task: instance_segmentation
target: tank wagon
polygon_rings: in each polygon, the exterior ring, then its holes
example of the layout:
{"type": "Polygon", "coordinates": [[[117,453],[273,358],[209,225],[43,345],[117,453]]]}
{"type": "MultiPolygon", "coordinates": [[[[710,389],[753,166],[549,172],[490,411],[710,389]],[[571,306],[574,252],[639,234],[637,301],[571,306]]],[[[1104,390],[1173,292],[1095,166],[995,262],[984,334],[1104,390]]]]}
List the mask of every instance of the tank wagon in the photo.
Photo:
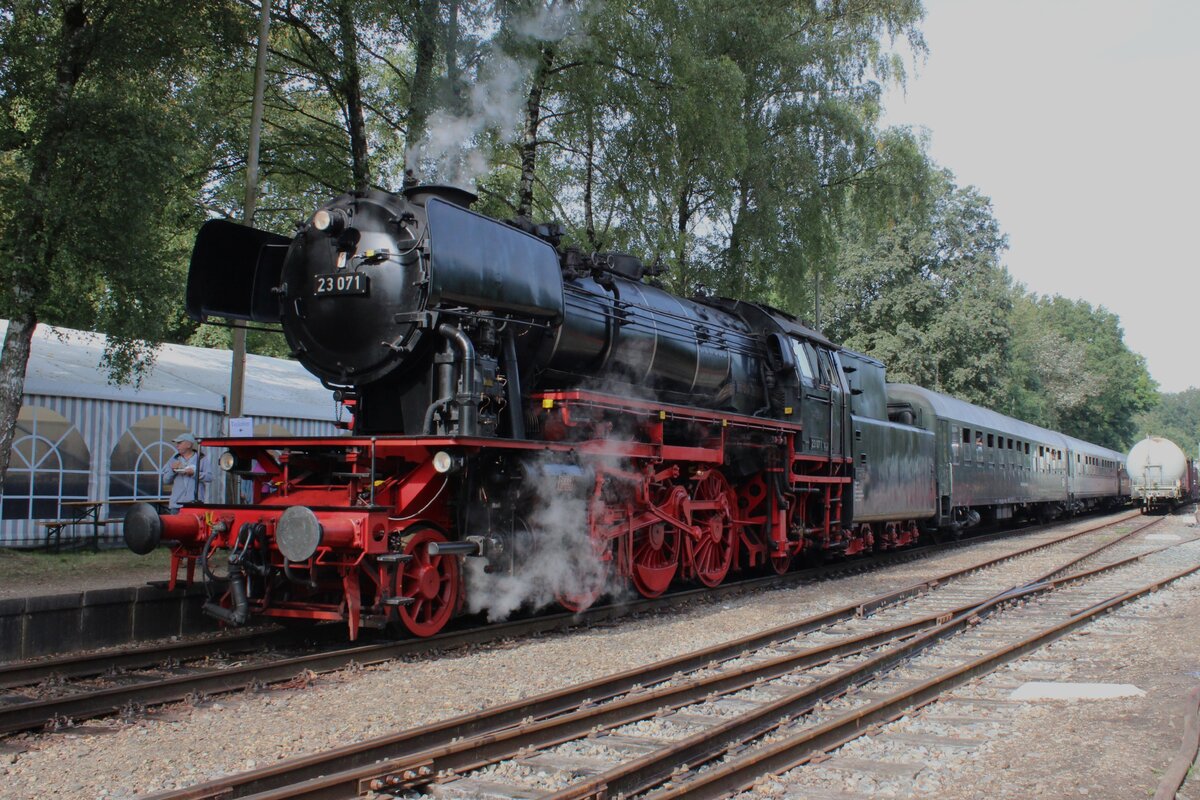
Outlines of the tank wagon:
{"type": "Polygon", "coordinates": [[[1186,457],[1182,449],[1172,441],[1163,437],[1149,436],[1134,445],[1128,455],[1127,461],[1131,479],[1133,500],[1147,511],[1168,511],[1183,503],[1195,502],[1199,491],[1196,466],[1193,460],[1186,457]]]}
{"type": "Polygon", "coordinates": [[[348,414],[344,437],[206,438],[205,446],[224,448],[217,463],[253,486],[244,503],[186,505],[178,514],[159,515],[150,505],[134,506],[123,525],[126,543],[138,553],[172,542],[171,581],[204,579],[210,594],[206,612],[232,625],[256,616],[345,622],[353,639],[362,626],[395,626],[416,636],[434,635],[463,610],[487,609],[498,617],[518,603],[583,609],[607,591],[657,596],[679,581],[714,587],[738,570],[787,570],[798,558],[840,556],[912,545],[924,532],[955,533],[982,518],[1066,513],[1118,500],[1117,466],[1095,475],[1071,470],[1070,457],[1085,445],[917,387],[888,387],[883,363],[836,345],[786,312],[737,299],[681,298],[664,290],[636,257],[563,248],[557,226],[497,220],[470,211],[471,194],[447,187],[412,187],[399,194],[377,191],[343,195],[315,211],[289,238],[218,220],[207,223],[197,236],[188,277],[187,310],[194,319],[224,318],[280,325],[297,359],[322,380],[348,414]],[[977,432],[992,439],[986,452],[965,445],[977,432]],[[229,570],[211,567],[220,552],[229,570]]]}

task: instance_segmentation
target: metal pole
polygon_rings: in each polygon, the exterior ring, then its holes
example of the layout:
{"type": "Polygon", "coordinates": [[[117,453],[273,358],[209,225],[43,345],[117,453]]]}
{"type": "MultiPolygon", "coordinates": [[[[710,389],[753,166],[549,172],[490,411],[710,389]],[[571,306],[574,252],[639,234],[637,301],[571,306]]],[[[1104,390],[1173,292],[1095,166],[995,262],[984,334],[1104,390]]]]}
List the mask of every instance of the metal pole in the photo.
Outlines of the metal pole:
{"type": "Polygon", "coordinates": [[[815,283],[815,306],[814,310],[815,318],[814,327],[817,331],[821,331],[820,285],[820,271],[814,271],[815,283]]]}
{"type": "MultiPolygon", "coordinates": [[[[253,223],[257,201],[259,151],[263,112],[266,62],[269,40],[270,14],[270,0],[261,0],[261,14],[258,44],[256,58],[254,92],[248,146],[243,222],[250,227],[253,223]]],[[[246,331],[244,321],[235,320],[233,330],[230,396],[227,412],[230,419],[243,416],[244,380],[246,353],[246,331]]],[[[235,476],[230,476],[227,492],[227,501],[237,500],[237,487],[239,479],[235,476]]]]}

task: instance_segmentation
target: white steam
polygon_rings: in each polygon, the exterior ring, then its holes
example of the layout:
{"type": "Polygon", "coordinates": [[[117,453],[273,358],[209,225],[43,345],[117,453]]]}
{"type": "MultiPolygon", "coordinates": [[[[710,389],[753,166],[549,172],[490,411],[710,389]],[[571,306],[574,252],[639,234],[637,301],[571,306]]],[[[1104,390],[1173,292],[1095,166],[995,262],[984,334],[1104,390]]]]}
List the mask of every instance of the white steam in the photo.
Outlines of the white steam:
{"type": "MultiPolygon", "coordinates": [[[[474,190],[475,182],[490,170],[489,155],[484,141],[491,133],[499,144],[510,144],[520,137],[533,62],[504,54],[494,42],[483,56],[476,80],[465,99],[465,109],[460,113],[445,109],[435,111],[429,117],[426,136],[406,153],[406,165],[415,170],[423,182],[446,184],[474,190]]],[[[577,30],[581,13],[579,5],[569,0],[551,0],[532,15],[515,21],[510,28],[516,36],[536,41],[551,42],[560,41],[577,30]]]]}
{"type": "Polygon", "coordinates": [[[552,604],[561,596],[584,596],[596,590],[611,597],[624,591],[624,585],[616,579],[614,565],[601,559],[590,541],[587,497],[575,492],[564,492],[554,485],[539,486],[529,508],[524,509],[531,536],[531,551],[522,556],[512,573],[498,574],[485,572],[485,559],[464,558],[468,610],[472,613],[484,612],[490,621],[503,620],[521,607],[534,611],[552,604]]]}

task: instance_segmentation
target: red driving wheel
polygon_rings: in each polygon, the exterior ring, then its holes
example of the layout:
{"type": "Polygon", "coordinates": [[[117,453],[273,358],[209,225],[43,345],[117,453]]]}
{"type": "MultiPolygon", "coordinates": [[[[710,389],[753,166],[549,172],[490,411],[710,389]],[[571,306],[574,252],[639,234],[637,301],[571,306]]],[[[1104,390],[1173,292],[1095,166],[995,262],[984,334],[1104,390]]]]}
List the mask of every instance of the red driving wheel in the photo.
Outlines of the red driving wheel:
{"type": "Polygon", "coordinates": [[[660,522],[633,533],[631,564],[631,579],[638,592],[644,597],[651,598],[659,596],[668,588],[678,569],[681,532],[673,526],[660,522]]]}
{"type": "MultiPolygon", "coordinates": [[[[662,521],[657,521],[632,533],[630,575],[633,585],[643,597],[651,598],[659,596],[668,589],[678,570],[682,539],[680,530],[675,526],[662,521]]],[[[680,503],[687,495],[668,483],[652,491],[651,503],[669,516],[676,517],[680,503]]]]}
{"type": "Polygon", "coordinates": [[[574,553],[568,554],[570,585],[556,590],[555,599],[562,608],[573,613],[579,613],[591,607],[607,590],[610,566],[610,561],[605,558],[605,553],[599,549],[594,538],[589,538],[589,546],[585,546],[582,553],[574,553]]]}
{"type": "MultiPolygon", "coordinates": [[[[789,571],[795,559],[796,551],[792,549],[795,545],[790,540],[788,544],[789,550],[785,555],[771,554],[769,560],[772,570],[776,573],[782,575],[789,571]]],[[[797,524],[797,517],[799,517],[800,537],[802,542],[803,532],[803,510],[799,503],[794,502],[787,510],[789,533],[794,536],[794,528],[797,524]]]]}
{"type": "Polygon", "coordinates": [[[770,562],[772,570],[777,574],[782,575],[787,573],[790,569],[794,558],[794,554],[789,552],[785,555],[776,555],[774,554],[770,556],[770,562]]]}
{"type": "Polygon", "coordinates": [[[565,610],[574,613],[579,613],[591,607],[603,592],[603,582],[584,591],[558,592],[555,596],[558,603],[565,610]]]}
{"type": "Polygon", "coordinates": [[[412,598],[412,602],[399,608],[399,617],[404,628],[415,636],[426,637],[434,635],[442,630],[459,606],[461,583],[458,556],[430,556],[427,547],[432,542],[444,542],[447,538],[435,528],[423,528],[413,533],[405,535],[403,552],[412,559],[398,566],[395,596],[412,598]]]}
{"type": "Polygon", "coordinates": [[[694,530],[689,533],[687,554],[691,571],[702,584],[709,587],[715,587],[723,581],[731,567],[736,541],[736,533],[731,514],[736,505],[736,496],[724,475],[715,469],[710,469],[695,485],[692,495],[694,504],[702,504],[701,508],[693,508],[691,516],[694,530]]]}

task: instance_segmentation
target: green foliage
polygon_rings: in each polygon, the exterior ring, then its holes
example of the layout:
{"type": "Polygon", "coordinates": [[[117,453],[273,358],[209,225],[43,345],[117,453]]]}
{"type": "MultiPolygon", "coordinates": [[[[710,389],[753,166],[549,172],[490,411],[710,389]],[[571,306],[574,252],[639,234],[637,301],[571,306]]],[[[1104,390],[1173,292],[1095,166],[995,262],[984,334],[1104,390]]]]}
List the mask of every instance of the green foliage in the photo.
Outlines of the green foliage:
{"type": "Polygon", "coordinates": [[[1118,318],[1106,309],[1093,307],[1085,301],[1054,297],[1025,296],[1020,299],[1014,325],[1013,368],[1010,372],[1010,407],[1013,415],[1123,452],[1133,443],[1138,428],[1133,417],[1153,406],[1157,389],[1147,370],[1143,357],[1128,350],[1118,318]]]}
{"type": "MultiPolygon", "coordinates": [[[[1117,449],[1155,426],[1196,439],[1196,397],[1166,396],[1152,413],[1154,386],[1141,359],[1126,348],[1116,317],[1080,301],[1032,296],[1015,286],[999,262],[1006,243],[986,197],[928,162],[925,142],[907,129],[879,130],[881,83],[905,77],[893,45],[902,40],[923,54],[920,0],[746,3],[733,0],[613,0],[585,5],[563,0],[275,0],[256,226],[283,233],[332,195],[370,185],[394,190],[430,135],[476,149],[466,160],[489,165],[477,182],[478,210],[505,218],[532,200],[534,216],[565,222],[569,240],[588,250],[625,250],[664,264],[667,288],[763,300],[807,317],[819,279],[829,334],[887,362],[892,379],[914,381],[1117,449]]],[[[16,0],[0,16],[0,313],[109,333],[113,375],[134,376],[162,339],[228,347],[228,330],[186,321],[182,313],[183,266],[199,223],[208,215],[241,219],[258,8],[251,0],[194,3],[181,0],[16,0]]],[[[288,350],[279,335],[250,332],[251,351],[282,355],[288,350]]]]}
{"type": "MultiPolygon", "coordinates": [[[[281,358],[291,357],[291,351],[282,334],[276,331],[253,328],[247,329],[246,344],[247,352],[256,354],[281,358]]],[[[187,345],[212,349],[227,350],[232,349],[232,329],[228,326],[206,323],[197,326],[195,330],[186,340],[187,345]]]]}
{"type": "Polygon", "coordinates": [[[587,38],[571,43],[559,61],[572,66],[556,73],[546,105],[552,116],[542,140],[551,148],[550,168],[541,172],[542,208],[559,213],[585,246],[629,250],[649,261],[665,260],[668,286],[685,295],[695,290],[766,300],[798,310],[807,304],[813,271],[828,271],[838,244],[836,230],[854,186],[898,179],[904,157],[916,154],[910,140],[877,134],[879,86],[874,79],[897,77],[895,63],[882,41],[904,36],[920,52],[920,3],[894,0],[853,4],[735,3],[728,0],[699,0],[683,4],[662,0],[627,0],[603,4],[587,17],[587,38]]]}
{"type": "Polygon", "coordinates": [[[1011,281],[998,259],[1007,242],[991,212],[990,201],[971,188],[957,188],[948,172],[933,173],[928,196],[916,199],[890,227],[876,231],[870,225],[859,226],[840,254],[836,277],[827,299],[828,333],[851,348],[861,350],[886,362],[891,381],[916,383],[991,407],[1003,383],[1009,356],[1011,281]]]}
{"type": "Polygon", "coordinates": [[[204,100],[194,92],[198,77],[214,67],[217,53],[237,30],[235,18],[223,3],[196,5],[176,0],[59,3],[25,0],[0,17],[0,140],[4,150],[0,162],[0,246],[0,312],[111,334],[107,361],[116,379],[133,376],[152,353],[152,345],[177,327],[181,268],[190,245],[190,232],[201,221],[194,202],[203,178],[204,145],[193,130],[204,100]]]}
{"type": "Polygon", "coordinates": [[[1158,395],[1156,404],[1137,415],[1135,421],[1138,439],[1153,435],[1168,438],[1180,446],[1189,457],[1197,458],[1197,447],[1200,443],[1200,389],[1190,388],[1182,392],[1158,395]]]}

